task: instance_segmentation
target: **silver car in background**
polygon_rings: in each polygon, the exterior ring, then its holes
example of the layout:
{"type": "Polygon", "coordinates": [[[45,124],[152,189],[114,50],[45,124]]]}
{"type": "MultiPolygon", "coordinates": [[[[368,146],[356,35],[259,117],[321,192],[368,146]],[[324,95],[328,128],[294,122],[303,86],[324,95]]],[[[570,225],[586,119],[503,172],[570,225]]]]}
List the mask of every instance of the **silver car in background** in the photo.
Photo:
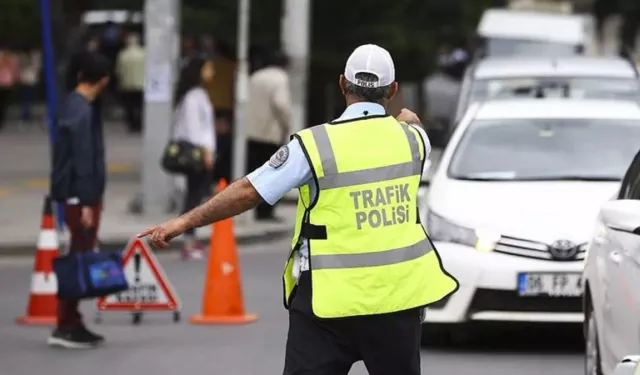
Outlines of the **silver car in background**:
{"type": "Polygon", "coordinates": [[[616,57],[594,57],[577,56],[573,57],[528,57],[488,58],[477,61],[466,71],[459,97],[455,124],[459,121],[470,104],[491,99],[523,97],[567,97],[571,98],[640,100],[640,75],[634,61],[616,57]]]}

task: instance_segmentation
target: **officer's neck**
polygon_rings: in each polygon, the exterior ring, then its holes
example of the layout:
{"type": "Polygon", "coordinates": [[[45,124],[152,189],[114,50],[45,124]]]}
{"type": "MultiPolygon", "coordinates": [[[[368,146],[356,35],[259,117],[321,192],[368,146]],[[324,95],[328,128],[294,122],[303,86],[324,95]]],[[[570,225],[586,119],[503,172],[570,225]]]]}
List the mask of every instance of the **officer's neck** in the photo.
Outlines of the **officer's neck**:
{"type": "Polygon", "coordinates": [[[364,100],[363,99],[351,96],[346,96],[346,106],[348,107],[352,105],[352,104],[361,103],[370,103],[382,105],[386,110],[387,108],[387,100],[382,103],[371,102],[364,100]]]}

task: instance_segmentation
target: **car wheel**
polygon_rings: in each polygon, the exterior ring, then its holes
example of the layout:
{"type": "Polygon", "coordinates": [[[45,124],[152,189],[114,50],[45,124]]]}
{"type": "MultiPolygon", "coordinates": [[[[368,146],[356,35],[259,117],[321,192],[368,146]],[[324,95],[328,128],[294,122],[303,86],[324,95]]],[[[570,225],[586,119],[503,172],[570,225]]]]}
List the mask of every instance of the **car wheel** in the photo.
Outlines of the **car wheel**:
{"type": "Polygon", "coordinates": [[[585,375],[603,375],[601,367],[601,359],[600,354],[598,334],[593,307],[589,304],[586,312],[585,321],[585,375]]]}

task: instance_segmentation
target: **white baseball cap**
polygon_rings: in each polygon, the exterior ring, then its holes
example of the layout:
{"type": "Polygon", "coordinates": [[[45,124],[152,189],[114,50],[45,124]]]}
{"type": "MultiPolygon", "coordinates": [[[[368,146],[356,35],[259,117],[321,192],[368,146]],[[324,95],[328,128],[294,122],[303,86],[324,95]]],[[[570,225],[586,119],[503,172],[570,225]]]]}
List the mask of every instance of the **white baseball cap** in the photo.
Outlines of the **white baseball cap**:
{"type": "Polygon", "coordinates": [[[370,88],[384,87],[392,84],[395,80],[395,67],[391,56],[388,51],[381,47],[373,44],[367,44],[356,48],[347,60],[345,68],[344,77],[350,82],[358,86],[370,88]],[[379,80],[372,82],[364,81],[356,78],[357,73],[368,73],[376,76],[379,80]]]}

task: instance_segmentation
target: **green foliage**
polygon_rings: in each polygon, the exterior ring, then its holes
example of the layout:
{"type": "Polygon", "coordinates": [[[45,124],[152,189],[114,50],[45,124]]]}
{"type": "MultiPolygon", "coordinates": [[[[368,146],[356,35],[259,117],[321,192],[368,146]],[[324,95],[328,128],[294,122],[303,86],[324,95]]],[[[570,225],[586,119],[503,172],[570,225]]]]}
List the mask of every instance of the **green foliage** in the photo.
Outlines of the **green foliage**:
{"type": "Polygon", "coordinates": [[[39,1],[17,0],[1,0],[2,5],[0,11],[0,24],[3,30],[0,34],[0,47],[5,46],[16,49],[22,49],[37,44],[40,39],[40,24],[39,1]]]}
{"type": "MultiPolygon", "coordinates": [[[[495,0],[312,0],[311,26],[312,42],[312,66],[321,74],[333,74],[340,70],[346,56],[355,46],[365,43],[374,43],[382,45],[391,51],[398,65],[399,78],[406,79],[421,77],[431,69],[434,53],[441,43],[444,35],[468,35],[473,29],[482,10],[495,0]]],[[[182,0],[182,31],[184,35],[211,34],[233,45],[236,41],[238,0],[182,0]]],[[[0,16],[4,31],[0,36],[0,42],[15,48],[37,45],[40,40],[39,0],[2,0],[2,9],[0,16]]],[[[275,47],[279,45],[282,7],[283,0],[251,0],[251,44],[257,46],[275,47]]],[[[142,9],[143,0],[51,0],[52,4],[62,4],[66,12],[75,11],[81,13],[84,7],[95,9],[142,9]]]]}

